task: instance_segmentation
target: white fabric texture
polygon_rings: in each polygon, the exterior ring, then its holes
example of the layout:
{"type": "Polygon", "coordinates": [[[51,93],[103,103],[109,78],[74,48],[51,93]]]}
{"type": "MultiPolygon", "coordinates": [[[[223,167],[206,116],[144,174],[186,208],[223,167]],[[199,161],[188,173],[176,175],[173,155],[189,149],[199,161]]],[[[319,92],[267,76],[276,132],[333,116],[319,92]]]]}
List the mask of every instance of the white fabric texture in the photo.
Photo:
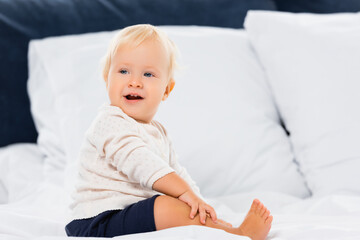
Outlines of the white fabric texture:
{"type": "MultiPolygon", "coordinates": [[[[280,121],[263,72],[250,46],[246,33],[241,30],[224,29],[205,27],[161,27],[179,47],[181,70],[175,75],[176,85],[168,100],[161,104],[156,119],[166,126],[179,156],[179,160],[198,184],[204,197],[255,190],[278,191],[304,197],[309,195],[303,179],[297,168],[288,138],[280,125],[280,121]],[[219,168],[220,163],[226,168],[219,168]]],[[[52,89],[55,98],[54,103],[63,145],[67,160],[68,185],[73,184],[71,179],[74,172],[73,164],[77,156],[85,132],[95,115],[95,110],[107,99],[104,82],[101,78],[99,60],[105,54],[109,41],[116,32],[103,32],[99,33],[60,37],[31,41],[30,48],[36,49],[37,57],[43,66],[46,73],[47,81],[51,81],[52,89]]]]}
{"type": "Polygon", "coordinates": [[[175,172],[186,181],[196,194],[201,197],[199,189],[183,167],[180,166],[176,158],[175,152],[164,128],[160,123],[154,120],[148,124],[140,123],[128,116],[118,107],[105,104],[99,109],[99,113],[85,134],[85,139],[80,151],[78,169],[79,167],[78,181],[75,193],[73,194],[74,202],[72,205],[73,214],[72,219],[81,219],[95,216],[105,211],[110,210],[123,209],[128,206],[139,201],[144,200],[158,194],[163,194],[152,189],[154,182],[171,172],[175,172]]]}
{"type": "Polygon", "coordinates": [[[246,30],[267,74],[269,82],[281,115],[288,130],[297,160],[313,193],[321,195],[336,192],[360,193],[360,175],[358,171],[360,167],[360,73],[360,13],[324,14],[326,15],[284,13],[260,11],[251,11],[247,16],[245,24],[246,30]]]}
{"type": "Polygon", "coordinates": [[[39,149],[35,144],[23,143],[16,143],[18,144],[13,144],[0,148],[0,159],[1,163],[0,168],[0,204],[11,203],[21,200],[25,196],[31,193],[43,179],[42,178],[42,173],[44,162],[43,155],[39,149]]]}
{"type": "MultiPolygon", "coordinates": [[[[249,192],[218,197],[209,199],[209,203],[215,208],[218,217],[238,226],[242,221],[253,199],[258,197],[270,209],[274,219],[269,235],[267,239],[281,240],[326,239],[352,240],[360,238],[360,195],[354,196],[336,194],[325,196],[302,199],[285,194],[273,192],[249,192]]],[[[63,185],[43,178],[42,168],[45,160],[36,144],[24,144],[20,146],[16,144],[0,149],[0,170],[8,161],[16,163],[22,161],[23,165],[29,163],[26,167],[26,175],[18,175],[23,181],[13,190],[21,191],[26,190],[31,179],[34,184],[30,191],[14,202],[6,204],[0,204],[0,238],[21,240],[26,239],[41,239],[46,240],[50,239],[63,240],[69,239],[66,235],[64,228],[66,224],[67,203],[69,197],[63,185]],[[22,158],[22,156],[26,156],[26,161],[22,158]]],[[[184,226],[159,231],[121,236],[114,239],[151,239],[155,240],[172,239],[176,240],[181,239],[207,239],[211,240],[224,239],[250,239],[248,238],[234,235],[221,230],[198,226],[184,226]]],[[[57,174],[63,174],[58,169],[57,174]]],[[[72,238],[80,240],[84,238],[72,238]]],[[[105,238],[95,238],[100,240],[105,238]]]]}
{"type": "Polygon", "coordinates": [[[41,151],[46,157],[44,171],[51,179],[52,175],[52,172],[58,169],[65,169],[66,163],[65,155],[59,125],[59,118],[54,110],[55,97],[52,90],[51,82],[48,78],[48,74],[40,58],[38,58],[38,54],[36,48],[30,47],[28,52],[29,74],[29,78],[27,82],[27,87],[31,108],[31,112],[38,135],[37,142],[41,151]]]}

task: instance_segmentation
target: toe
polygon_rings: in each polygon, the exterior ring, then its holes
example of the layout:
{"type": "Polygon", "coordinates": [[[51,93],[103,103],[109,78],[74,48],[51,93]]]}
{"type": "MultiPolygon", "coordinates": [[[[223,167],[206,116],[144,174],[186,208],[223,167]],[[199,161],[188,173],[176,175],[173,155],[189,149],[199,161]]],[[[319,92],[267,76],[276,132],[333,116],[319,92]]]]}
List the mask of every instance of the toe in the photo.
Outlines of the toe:
{"type": "Polygon", "coordinates": [[[254,212],[256,212],[258,207],[260,203],[261,202],[257,199],[254,199],[252,205],[251,206],[251,210],[254,212]]]}
{"type": "Polygon", "coordinates": [[[267,209],[264,205],[260,212],[260,216],[263,217],[263,216],[267,210],[267,209]]]}
{"type": "Polygon", "coordinates": [[[270,214],[270,212],[267,208],[262,217],[262,218],[266,220],[269,216],[270,214]]]}
{"type": "Polygon", "coordinates": [[[265,221],[266,224],[271,224],[273,220],[273,216],[271,215],[269,215],[265,221]]]}
{"type": "Polygon", "coordinates": [[[258,205],[256,210],[256,214],[260,215],[264,207],[264,205],[260,202],[258,205]]]}

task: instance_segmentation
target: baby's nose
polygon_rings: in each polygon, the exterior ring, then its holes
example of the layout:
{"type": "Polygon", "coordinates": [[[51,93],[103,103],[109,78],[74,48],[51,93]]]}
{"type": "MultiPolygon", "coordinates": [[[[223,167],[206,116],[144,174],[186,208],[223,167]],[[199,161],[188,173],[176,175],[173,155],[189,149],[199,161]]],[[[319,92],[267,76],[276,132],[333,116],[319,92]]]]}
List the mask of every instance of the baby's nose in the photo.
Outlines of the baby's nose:
{"type": "Polygon", "coordinates": [[[142,86],[141,80],[140,82],[138,79],[134,78],[130,80],[129,83],[129,87],[141,88],[142,86]]]}

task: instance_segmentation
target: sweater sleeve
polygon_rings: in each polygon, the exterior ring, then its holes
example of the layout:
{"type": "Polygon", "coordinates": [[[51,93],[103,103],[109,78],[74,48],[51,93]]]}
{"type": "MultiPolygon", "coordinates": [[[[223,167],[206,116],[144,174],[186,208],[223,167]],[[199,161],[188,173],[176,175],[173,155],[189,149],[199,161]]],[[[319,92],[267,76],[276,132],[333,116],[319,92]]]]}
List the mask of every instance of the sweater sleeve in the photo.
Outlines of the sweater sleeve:
{"type": "Polygon", "coordinates": [[[87,136],[89,140],[96,148],[100,156],[104,158],[110,164],[128,177],[130,181],[136,182],[145,188],[151,189],[154,182],[160,178],[174,171],[164,160],[152,151],[143,140],[140,135],[136,125],[128,121],[119,115],[105,115],[93,124],[93,130],[87,136]]]}

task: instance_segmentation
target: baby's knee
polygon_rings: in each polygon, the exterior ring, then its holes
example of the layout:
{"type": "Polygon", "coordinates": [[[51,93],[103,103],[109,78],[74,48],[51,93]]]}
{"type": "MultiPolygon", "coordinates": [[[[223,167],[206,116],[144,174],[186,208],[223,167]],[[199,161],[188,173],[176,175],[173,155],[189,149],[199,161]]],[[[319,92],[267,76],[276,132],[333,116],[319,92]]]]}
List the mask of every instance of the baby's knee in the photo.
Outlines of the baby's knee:
{"type": "Polygon", "coordinates": [[[155,199],[154,206],[154,207],[161,206],[165,204],[169,204],[168,203],[170,200],[171,202],[173,197],[165,195],[161,195],[159,196],[155,199]]]}
{"type": "Polygon", "coordinates": [[[154,209],[154,217],[157,231],[158,230],[171,227],[190,225],[196,225],[200,224],[196,222],[195,219],[190,219],[189,214],[190,216],[190,208],[187,204],[176,198],[167,195],[163,195],[155,198],[154,209]]]}
{"type": "Polygon", "coordinates": [[[154,206],[155,210],[164,211],[166,212],[167,211],[175,212],[180,211],[182,212],[188,210],[189,213],[190,211],[190,207],[184,202],[176,198],[166,195],[160,195],[162,196],[158,196],[155,200],[154,206]]]}

